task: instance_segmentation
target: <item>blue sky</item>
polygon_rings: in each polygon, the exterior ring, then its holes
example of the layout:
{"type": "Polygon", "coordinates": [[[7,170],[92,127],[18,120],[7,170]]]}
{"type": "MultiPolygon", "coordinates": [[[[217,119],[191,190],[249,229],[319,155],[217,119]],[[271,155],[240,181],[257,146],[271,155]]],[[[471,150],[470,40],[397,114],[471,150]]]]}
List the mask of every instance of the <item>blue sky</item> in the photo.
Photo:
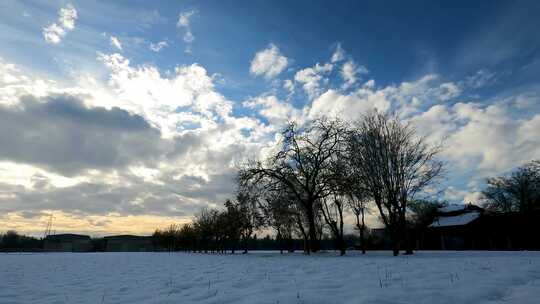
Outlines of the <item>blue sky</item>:
{"type": "Polygon", "coordinates": [[[538,34],[540,6],[537,1],[455,1],[449,2],[415,1],[405,4],[400,1],[155,1],[5,1],[0,4],[0,115],[4,117],[4,131],[0,138],[15,148],[0,148],[0,208],[9,227],[30,230],[27,225],[46,218],[49,212],[57,215],[59,230],[100,232],[147,232],[159,224],[187,220],[200,206],[215,205],[232,194],[235,165],[247,158],[260,156],[275,142],[275,134],[288,118],[303,121],[326,114],[354,120],[371,108],[396,113],[417,126],[419,132],[433,142],[444,141],[445,149],[441,156],[447,163],[447,176],[439,191],[440,198],[456,202],[477,201],[486,176],[501,174],[529,160],[540,158],[540,142],[536,134],[540,128],[540,38],[538,34]],[[130,220],[145,224],[135,231],[123,229],[130,220]]]}

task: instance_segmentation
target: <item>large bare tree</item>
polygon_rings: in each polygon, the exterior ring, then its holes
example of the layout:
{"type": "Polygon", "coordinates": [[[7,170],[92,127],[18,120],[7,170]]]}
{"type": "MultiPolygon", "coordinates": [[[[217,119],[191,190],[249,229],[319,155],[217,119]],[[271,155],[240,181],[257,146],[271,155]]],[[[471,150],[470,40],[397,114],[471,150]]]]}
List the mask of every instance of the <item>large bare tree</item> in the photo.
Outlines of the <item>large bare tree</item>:
{"type": "Polygon", "coordinates": [[[428,144],[425,138],[418,136],[413,126],[409,123],[402,122],[398,117],[376,112],[371,112],[355,125],[349,136],[349,150],[352,167],[356,170],[355,174],[379,210],[380,216],[390,234],[393,245],[393,254],[398,256],[401,243],[405,240],[407,244],[407,253],[413,253],[408,238],[406,219],[407,204],[419,192],[435,181],[442,171],[442,162],[436,160],[436,155],[440,150],[440,146],[432,146],[428,144]]]}
{"type": "Polygon", "coordinates": [[[304,218],[307,223],[308,229],[304,233],[309,239],[308,253],[319,251],[319,242],[317,224],[316,220],[320,209],[317,204],[331,194],[335,185],[335,176],[332,171],[333,159],[337,150],[341,148],[341,143],[344,139],[345,131],[343,124],[336,120],[319,119],[303,127],[299,127],[291,122],[282,133],[282,139],[278,151],[269,157],[265,162],[255,161],[240,171],[240,182],[260,182],[264,180],[264,184],[274,188],[285,187],[294,197],[304,218]]]}

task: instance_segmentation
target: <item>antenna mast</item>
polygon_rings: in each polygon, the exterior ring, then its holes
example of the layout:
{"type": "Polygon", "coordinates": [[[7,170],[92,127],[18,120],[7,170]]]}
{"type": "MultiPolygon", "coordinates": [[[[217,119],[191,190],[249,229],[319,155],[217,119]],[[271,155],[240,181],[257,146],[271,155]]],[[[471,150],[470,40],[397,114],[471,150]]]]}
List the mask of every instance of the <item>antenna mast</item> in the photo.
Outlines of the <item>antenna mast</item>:
{"type": "Polygon", "coordinates": [[[54,217],[52,213],[51,213],[48,220],[44,233],[44,238],[51,234],[53,219],[54,217]]]}

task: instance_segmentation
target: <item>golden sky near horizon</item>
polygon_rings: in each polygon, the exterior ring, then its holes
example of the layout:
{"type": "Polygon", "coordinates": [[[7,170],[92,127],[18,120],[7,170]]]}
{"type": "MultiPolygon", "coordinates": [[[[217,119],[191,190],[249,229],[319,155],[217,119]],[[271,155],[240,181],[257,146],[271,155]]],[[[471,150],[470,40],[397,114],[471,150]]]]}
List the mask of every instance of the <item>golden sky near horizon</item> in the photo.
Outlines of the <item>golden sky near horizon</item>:
{"type": "Polygon", "coordinates": [[[172,224],[183,224],[191,221],[191,217],[174,217],[147,215],[135,215],[123,216],[116,214],[80,216],[59,211],[45,211],[33,217],[24,217],[22,213],[18,212],[13,212],[0,217],[0,233],[9,230],[14,230],[20,233],[39,237],[43,236],[51,214],[53,215],[52,226],[51,233],[81,233],[88,234],[92,236],[101,236],[121,234],[148,235],[152,234],[157,229],[162,229],[172,224]]]}

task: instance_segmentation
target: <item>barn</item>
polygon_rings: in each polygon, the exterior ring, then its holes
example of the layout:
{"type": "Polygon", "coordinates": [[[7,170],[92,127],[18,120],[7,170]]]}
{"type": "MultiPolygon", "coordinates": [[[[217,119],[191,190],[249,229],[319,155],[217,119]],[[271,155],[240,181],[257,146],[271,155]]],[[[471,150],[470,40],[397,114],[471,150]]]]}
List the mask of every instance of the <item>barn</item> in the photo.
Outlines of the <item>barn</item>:
{"type": "Polygon", "coordinates": [[[53,235],[49,235],[45,237],[43,246],[45,251],[60,252],[87,252],[92,250],[92,245],[90,237],[88,235],[70,234],[57,234],[53,235]]]}
{"type": "Polygon", "coordinates": [[[105,251],[112,252],[136,252],[153,251],[154,249],[152,237],[148,236],[122,235],[112,236],[104,237],[105,245],[105,251]]]}

